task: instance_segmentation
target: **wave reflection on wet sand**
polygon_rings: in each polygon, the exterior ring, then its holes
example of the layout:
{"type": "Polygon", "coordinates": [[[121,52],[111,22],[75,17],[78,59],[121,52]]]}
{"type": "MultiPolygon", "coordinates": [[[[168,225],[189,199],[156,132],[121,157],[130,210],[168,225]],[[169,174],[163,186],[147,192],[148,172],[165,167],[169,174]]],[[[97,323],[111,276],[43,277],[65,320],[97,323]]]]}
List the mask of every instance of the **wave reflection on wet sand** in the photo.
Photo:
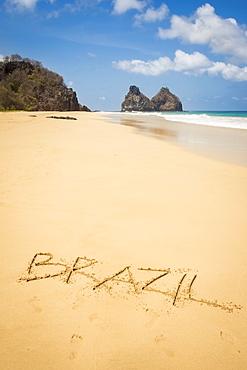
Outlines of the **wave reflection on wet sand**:
{"type": "Polygon", "coordinates": [[[136,128],[138,133],[156,138],[157,139],[168,141],[176,145],[180,145],[186,149],[198,154],[217,160],[240,165],[247,166],[247,131],[243,130],[209,126],[205,126],[179,122],[169,121],[163,118],[154,115],[130,114],[123,113],[111,116],[111,118],[115,123],[136,128]]]}

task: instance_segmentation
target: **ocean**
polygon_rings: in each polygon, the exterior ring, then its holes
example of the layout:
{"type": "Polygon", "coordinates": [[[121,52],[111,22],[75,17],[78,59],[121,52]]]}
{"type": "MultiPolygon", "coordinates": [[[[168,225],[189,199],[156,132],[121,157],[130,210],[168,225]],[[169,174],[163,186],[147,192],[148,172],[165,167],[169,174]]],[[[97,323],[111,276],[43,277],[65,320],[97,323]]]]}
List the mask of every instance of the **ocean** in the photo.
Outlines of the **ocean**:
{"type": "Polygon", "coordinates": [[[106,112],[104,113],[117,115],[119,114],[123,115],[127,114],[134,115],[153,115],[158,116],[170,121],[174,121],[199,125],[230,128],[240,129],[247,130],[247,111],[185,111],[181,112],[120,112],[106,112]]]}
{"type": "Polygon", "coordinates": [[[182,112],[166,112],[142,113],[145,114],[152,115],[156,115],[164,118],[170,121],[176,121],[193,124],[210,126],[231,128],[240,129],[247,129],[247,111],[184,111],[182,112]]]}

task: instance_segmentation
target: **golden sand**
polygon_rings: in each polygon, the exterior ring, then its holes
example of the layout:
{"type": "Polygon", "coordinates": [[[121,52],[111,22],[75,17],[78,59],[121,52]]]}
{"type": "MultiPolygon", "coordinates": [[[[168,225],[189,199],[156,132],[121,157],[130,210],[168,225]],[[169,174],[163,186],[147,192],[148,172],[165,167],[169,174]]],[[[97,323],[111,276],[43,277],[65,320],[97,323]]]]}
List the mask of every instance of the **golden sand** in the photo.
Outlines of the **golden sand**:
{"type": "MultiPolygon", "coordinates": [[[[58,120],[46,117],[53,113],[41,112],[35,113],[21,112],[17,113],[0,113],[1,187],[0,191],[1,257],[1,325],[0,368],[6,370],[42,370],[95,369],[100,370],[159,369],[246,369],[247,365],[247,267],[247,168],[217,161],[189,152],[174,145],[137,134],[133,128],[110,123],[107,115],[79,112],[68,112],[78,120],[58,120]]],[[[56,111],[57,116],[67,115],[56,111]]]]}

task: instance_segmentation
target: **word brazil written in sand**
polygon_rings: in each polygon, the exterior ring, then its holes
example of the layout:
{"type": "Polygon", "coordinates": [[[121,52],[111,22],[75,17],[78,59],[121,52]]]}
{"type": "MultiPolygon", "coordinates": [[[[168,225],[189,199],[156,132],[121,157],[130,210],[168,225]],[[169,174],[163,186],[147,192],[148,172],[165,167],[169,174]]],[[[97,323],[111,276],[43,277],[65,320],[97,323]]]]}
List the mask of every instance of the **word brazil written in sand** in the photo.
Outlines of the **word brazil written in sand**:
{"type": "MultiPolygon", "coordinates": [[[[203,304],[230,312],[235,309],[240,310],[241,306],[231,303],[223,303],[195,297],[195,282],[198,276],[197,271],[190,269],[181,268],[173,270],[169,268],[163,269],[141,267],[134,270],[130,266],[126,266],[114,273],[107,275],[107,277],[96,277],[95,268],[100,265],[99,261],[85,257],[77,257],[73,262],[69,263],[63,260],[55,262],[51,253],[36,253],[28,265],[27,272],[19,281],[32,282],[39,281],[45,279],[60,278],[62,282],[68,284],[77,282],[78,278],[83,276],[87,282],[86,288],[92,291],[99,291],[103,289],[109,293],[114,295],[114,288],[118,287],[121,283],[126,288],[128,293],[137,295],[144,294],[148,292],[161,294],[166,297],[173,306],[179,307],[187,301],[203,304]],[[137,277],[142,279],[139,281],[136,280],[137,277]]],[[[99,275],[103,274],[99,272],[99,275]]]]}

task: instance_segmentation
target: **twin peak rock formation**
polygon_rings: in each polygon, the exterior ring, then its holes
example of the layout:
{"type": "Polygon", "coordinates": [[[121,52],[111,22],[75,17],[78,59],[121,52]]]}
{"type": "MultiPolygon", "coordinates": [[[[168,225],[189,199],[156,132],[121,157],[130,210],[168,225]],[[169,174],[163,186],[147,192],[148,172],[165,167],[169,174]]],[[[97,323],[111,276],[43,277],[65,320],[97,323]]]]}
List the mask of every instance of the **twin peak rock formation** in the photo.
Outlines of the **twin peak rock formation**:
{"type": "Polygon", "coordinates": [[[122,103],[121,110],[123,112],[140,111],[145,112],[149,112],[156,111],[154,112],[175,111],[182,111],[182,104],[179,98],[170,92],[168,88],[161,88],[160,90],[151,100],[143,94],[142,94],[137,86],[130,86],[129,91],[125,98],[124,102],[122,103]]]}

